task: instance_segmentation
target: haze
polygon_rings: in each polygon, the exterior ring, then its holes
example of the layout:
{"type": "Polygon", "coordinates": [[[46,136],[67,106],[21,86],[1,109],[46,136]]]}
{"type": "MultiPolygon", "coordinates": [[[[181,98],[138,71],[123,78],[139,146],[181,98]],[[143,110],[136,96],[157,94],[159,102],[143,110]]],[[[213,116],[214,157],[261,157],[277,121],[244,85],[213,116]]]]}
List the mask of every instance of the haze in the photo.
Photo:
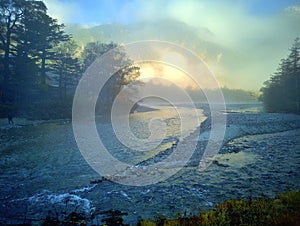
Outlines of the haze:
{"type": "MultiPolygon", "coordinates": [[[[172,1],[116,1],[100,1],[94,0],[90,1],[76,0],[46,0],[45,2],[48,7],[49,14],[67,25],[67,29],[75,24],[79,24],[85,28],[107,24],[117,24],[122,27],[128,28],[138,24],[142,25],[131,36],[112,35],[110,41],[126,42],[149,39],[156,39],[175,42],[193,51],[207,63],[221,85],[231,88],[240,88],[254,91],[258,91],[262,85],[276,69],[280,59],[286,57],[288,50],[295,38],[300,36],[300,0],[257,0],[243,1],[239,0],[211,1],[199,1],[195,0],[183,1],[178,0],[172,1]],[[160,26],[160,22],[166,23],[167,28],[171,23],[180,22],[184,29],[159,29],[155,25],[160,26]],[[180,36],[177,41],[173,34],[180,36]]],[[[90,34],[90,40],[98,40],[94,36],[90,34]]],[[[80,38],[75,33],[75,39],[80,42],[80,38]]]]}

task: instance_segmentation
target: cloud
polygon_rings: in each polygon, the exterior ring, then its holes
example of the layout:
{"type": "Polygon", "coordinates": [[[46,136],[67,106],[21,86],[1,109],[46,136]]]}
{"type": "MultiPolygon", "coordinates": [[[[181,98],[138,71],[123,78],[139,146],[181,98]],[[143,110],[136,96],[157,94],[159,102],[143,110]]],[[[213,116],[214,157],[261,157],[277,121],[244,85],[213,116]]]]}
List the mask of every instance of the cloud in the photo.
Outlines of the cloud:
{"type": "Polygon", "coordinates": [[[289,6],[291,7],[287,7],[285,10],[286,13],[293,14],[300,14],[300,6],[289,6]]]}
{"type": "MultiPolygon", "coordinates": [[[[169,6],[167,15],[175,19],[180,20],[194,27],[207,27],[214,35],[210,41],[215,43],[228,50],[228,52],[222,52],[222,59],[220,65],[216,65],[221,58],[217,56],[214,61],[208,60],[211,67],[223,84],[227,86],[237,88],[241,87],[246,89],[257,90],[261,85],[275,70],[281,58],[285,57],[289,48],[296,37],[300,35],[300,6],[292,6],[282,10],[278,13],[259,15],[249,11],[251,7],[251,1],[245,4],[241,1],[192,1],[176,1],[169,6]]],[[[252,4],[258,3],[252,0],[252,4]]]]}
{"type": "MultiPolygon", "coordinates": [[[[130,16],[135,17],[135,21],[150,21],[170,18],[181,21],[195,28],[206,28],[213,34],[208,41],[217,44],[221,48],[213,59],[205,59],[218,78],[222,81],[223,85],[235,88],[241,87],[247,89],[254,90],[258,90],[262,84],[276,69],[281,58],[285,57],[294,39],[300,35],[300,6],[290,6],[285,9],[270,11],[273,6],[259,0],[242,1],[238,0],[227,0],[221,1],[213,0],[209,1],[189,0],[183,1],[179,0],[167,1],[138,1],[130,2],[130,6],[124,7],[135,15],[130,16]],[[134,11],[132,5],[138,6],[138,10],[134,11]],[[260,13],[255,12],[260,9],[260,13]]],[[[212,49],[207,49],[201,52],[208,56],[212,49]]],[[[201,40],[201,33],[200,36],[199,43],[201,40]]],[[[194,48],[193,51],[199,51],[194,48]]]]}
{"type": "MultiPolygon", "coordinates": [[[[50,15],[59,19],[60,22],[68,23],[81,21],[83,23],[104,23],[108,22],[135,23],[142,21],[159,21],[163,19],[172,19],[184,22],[199,34],[199,44],[203,39],[218,46],[219,49],[213,49],[209,47],[206,49],[190,49],[196,53],[200,53],[201,57],[206,61],[223,85],[234,88],[243,88],[253,90],[258,90],[262,84],[276,69],[281,58],[286,57],[288,50],[297,36],[300,37],[300,5],[288,5],[285,0],[270,1],[260,0],[225,0],[221,1],[217,0],[204,1],[196,0],[154,0],[150,1],[130,0],[123,1],[113,0],[93,0],[89,1],[77,0],[62,1],[56,0],[45,0],[46,5],[48,6],[50,15]],[[205,28],[213,34],[203,38],[203,31],[201,34],[200,28],[205,28]],[[214,57],[210,57],[213,53],[214,57]]],[[[149,33],[149,37],[154,37],[151,34],[151,27],[145,30],[149,33]]],[[[186,46],[194,46],[196,43],[186,43],[186,46]]],[[[139,32],[146,32],[137,30],[135,34],[139,37],[139,32]]],[[[161,33],[168,32],[162,30],[161,33]]]]}
{"type": "Polygon", "coordinates": [[[83,13],[80,8],[80,4],[79,6],[75,1],[65,2],[64,2],[57,0],[44,0],[44,2],[46,5],[48,9],[48,14],[52,17],[56,19],[61,23],[73,23],[75,17],[82,17],[83,13]]]}

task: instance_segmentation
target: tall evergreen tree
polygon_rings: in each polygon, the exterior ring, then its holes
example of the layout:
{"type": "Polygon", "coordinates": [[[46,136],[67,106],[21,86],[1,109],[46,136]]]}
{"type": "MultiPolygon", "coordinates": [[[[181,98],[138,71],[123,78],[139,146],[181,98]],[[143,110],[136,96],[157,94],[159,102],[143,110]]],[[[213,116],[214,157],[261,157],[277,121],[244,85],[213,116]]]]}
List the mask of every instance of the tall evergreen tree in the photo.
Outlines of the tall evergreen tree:
{"type": "Polygon", "coordinates": [[[65,100],[67,96],[67,90],[68,86],[73,86],[74,88],[77,84],[81,74],[81,69],[79,61],[77,57],[78,47],[75,41],[71,40],[70,41],[61,43],[61,44],[54,49],[55,51],[55,60],[51,63],[51,68],[54,72],[58,74],[59,78],[58,79],[59,88],[60,92],[60,96],[62,100],[65,100]]]}
{"type": "Polygon", "coordinates": [[[32,58],[35,58],[38,63],[40,68],[40,72],[41,84],[46,84],[47,60],[52,61],[55,54],[51,50],[60,43],[66,41],[70,40],[70,36],[63,32],[64,24],[58,24],[57,20],[50,17],[46,14],[47,9],[43,2],[39,1],[33,1],[30,5],[25,11],[22,23],[22,27],[19,29],[20,33],[20,40],[26,41],[23,46],[31,51],[30,54],[32,58]]]}
{"type": "Polygon", "coordinates": [[[11,72],[10,67],[12,63],[12,59],[11,56],[14,52],[13,45],[16,40],[16,33],[18,25],[20,24],[27,4],[27,0],[0,0],[0,34],[1,46],[0,44],[1,49],[4,54],[2,61],[3,67],[2,75],[3,79],[2,83],[3,87],[2,90],[7,90],[8,84],[11,77],[11,72]]]}
{"type": "Polygon", "coordinates": [[[114,60],[115,61],[110,64],[115,65],[122,65],[126,64],[129,65],[119,70],[114,74],[110,78],[105,85],[100,95],[101,95],[102,104],[111,104],[116,96],[119,92],[122,87],[123,86],[138,80],[139,76],[140,76],[139,67],[135,66],[131,61],[126,54],[125,50],[120,46],[113,43],[107,44],[96,42],[91,42],[86,45],[82,54],[83,68],[84,71],[99,57],[109,51],[113,51],[116,56],[114,60]]]}
{"type": "Polygon", "coordinates": [[[264,83],[264,87],[261,89],[262,93],[262,99],[264,103],[266,110],[270,111],[293,112],[300,113],[300,57],[300,43],[299,38],[297,38],[291,48],[290,53],[286,59],[282,59],[276,72],[272,75],[270,79],[264,83]]]}
{"type": "MultiPolygon", "coordinates": [[[[71,37],[63,31],[64,25],[59,23],[54,19],[47,15],[47,7],[42,1],[36,0],[1,0],[0,3],[0,101],[2,105],[0,107],[0,114],[5,114],[7,106],[15,108],[17,106],[25,106],[29,103],[40,102],[45,98],[51,98],[50,92],[47,92],[48,88],[46,81],[46,71],[51,70],[52,65],[57,61],[57,55],[53,49],[62,42],[68,41],[71,37]],[[47,89],[37,89],[42,86],[47,89]]],[[[78,67],[78,62],[71,62],[78,67]]],[[[45,103],[48,100],[44,99],[45,103]]]]}

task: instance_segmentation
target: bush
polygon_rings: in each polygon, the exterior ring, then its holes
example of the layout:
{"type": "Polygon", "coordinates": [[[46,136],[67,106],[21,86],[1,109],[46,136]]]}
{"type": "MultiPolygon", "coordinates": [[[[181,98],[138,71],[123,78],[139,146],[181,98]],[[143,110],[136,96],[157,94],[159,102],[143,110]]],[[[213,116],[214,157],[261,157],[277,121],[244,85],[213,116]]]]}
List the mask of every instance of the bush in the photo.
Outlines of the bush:
{"type": "Polygon", "coordinates": [[[289,192],[278,195],[275,199],[261,199],[253,201],[250,197],[248,200],[229,200],[217,205],[215,209],[210,211],[201,213],[197,216],[187,217],[178,217],[178,219],[165,219],[162,225],[160,221],[155,222],[143,220],[139,222],[139,225],[144,226],[163,225],[168,226],[173,226],[178,225],[182,226],[203,225],[241,225],[258,225],[256,226],[265,225],[300,225],[300,191],[294,191],[293,192],[289,192]]]}

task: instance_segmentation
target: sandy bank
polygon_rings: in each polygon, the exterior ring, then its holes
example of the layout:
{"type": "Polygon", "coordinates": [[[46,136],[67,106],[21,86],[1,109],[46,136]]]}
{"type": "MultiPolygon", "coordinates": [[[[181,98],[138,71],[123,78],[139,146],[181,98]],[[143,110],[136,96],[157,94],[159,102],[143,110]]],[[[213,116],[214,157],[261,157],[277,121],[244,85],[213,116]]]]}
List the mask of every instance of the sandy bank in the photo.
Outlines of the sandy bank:
{"type": "MultiPolygon", "coordinates": [[[[272,113],[266,113],[262,112],[256,113],[240,113],[224,112],[220,112],[216,115],[216,121],[218,121],[218,114],[220,118],[222,114],[226,114],[226,128],[224,138],[221,142],[222,142],[222,146],[220,151],[224,153],[227,149],[222,148],[229,142],[233,140],[241,137],[250,135],[269,134],[277,133],[287,131],[294,131],[290,133],[285,133],[287,137],[291,135],[291,139],[295,139],[295,134],[294,130],[299,131],[300,127],[300,116],[294,114],[272,113]]],[[[197,139],[193,134],[184,141],[187,144],[191,143],[191,140],[198,139],[198,143],[196,148],[192,157],[188,163],[188,166],[198,166],[200,161],[202,157],[208,142],[211,138],[211,118],[208,110],[204,105],[204,114],[208,117],[200,126],[200,135],[197,139]]],[[[141,163],[141,165],[150,165],[154,163],[159,162],[167,156],[171,154],[175,150],[168,149],[159,153],[155,156],[141,163]]],[[[169,167],[176,167],[176,163],[174,165],[169,167]]]]}
{"type": "MultiPolygon", "coordinates": [[[[300,115],[291,114],[273,113],[225,113],[227,118],[226,123],[226,130],[223,144],[234,138],[241,137],[241,136],[258,134],[273,133],[286,131],[300,128],[300,115]]],[[[203,133],[200,135],[204,138],[206,133],[209,133],[210,127],[210,119],[208,118],[201,126],[203,133]]]]}

